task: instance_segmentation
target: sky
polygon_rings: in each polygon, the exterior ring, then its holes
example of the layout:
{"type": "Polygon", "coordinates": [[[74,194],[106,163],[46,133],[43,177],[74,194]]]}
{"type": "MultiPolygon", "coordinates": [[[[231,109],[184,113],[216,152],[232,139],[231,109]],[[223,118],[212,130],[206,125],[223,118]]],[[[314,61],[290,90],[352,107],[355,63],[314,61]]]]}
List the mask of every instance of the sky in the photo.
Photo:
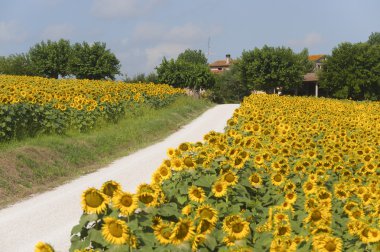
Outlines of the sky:
{"type": "Polygon", "coordinates": [[[372,32],[380,32],[380,0],[220,0],[16,0],[0,0],[0,56],[27,52],[32,46],[42,41],[66,39],[73,43],[85,41],[91,43],[98,41],[106,43],[107,48],[111,50],[121,62],[121,73],[132,77],[140,73],[151,73],[161,62],[163,57],[175,59],[179,54],[187,49],[202,50],[210,63],[216,60],[224,59],[227,53],[233,58],[241,57],[242,52],[265,46],[263,45],[291,47],[296,53],[307,47],[309,54],[331,54],[332,49],[342,42],[349,42],[353,43],[366,41],[372,32]]]}

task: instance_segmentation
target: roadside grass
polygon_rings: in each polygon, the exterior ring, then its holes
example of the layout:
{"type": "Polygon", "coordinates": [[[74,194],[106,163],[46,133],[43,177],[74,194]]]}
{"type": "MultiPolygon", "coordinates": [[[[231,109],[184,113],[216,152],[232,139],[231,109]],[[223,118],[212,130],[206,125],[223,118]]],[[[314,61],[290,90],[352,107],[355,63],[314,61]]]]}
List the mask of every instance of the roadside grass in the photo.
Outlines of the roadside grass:
{"type": "Polygon", "coordinates": [[[125,118],[116,124],[102,124],[88,133],[79,133],[72,131],[64,135],[43,135],[32,138],[0,144],[0,208],[7,206],[33,194],[45,191],[55,187],[78,176],[92,172],[118,158],[127,155],[162,139],[175,131],[214,105],[206,100],[196,99],[189,97],[181,97],[169,106],[159,109],[154,109],[144,106],[136,109],[125,118]]]}

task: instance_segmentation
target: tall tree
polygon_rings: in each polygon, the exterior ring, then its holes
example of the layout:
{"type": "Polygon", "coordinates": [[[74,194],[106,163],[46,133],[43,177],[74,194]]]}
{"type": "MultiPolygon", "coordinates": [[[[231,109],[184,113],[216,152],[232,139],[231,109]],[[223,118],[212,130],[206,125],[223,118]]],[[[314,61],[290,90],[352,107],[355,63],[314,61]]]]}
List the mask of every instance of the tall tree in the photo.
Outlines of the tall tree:
{"type": "Polygon", "coordinates": [[[330,96],[337,98],[361,100],[367,99],[372,100],[380,100],[380,44],[358,43],[354,44],[345,42],[333,49],[331,56],[328,56],[324,64],[320,73],[320,81],[321,87],[325,88],[330,96]]]}
{"type": "Polygon", "coordinates": [[[34,75],[34,74],[31,67],[31,63],[28,54],[21,53],[23,54],[13,54],[7,57],[0,57],[0,74],[19,75],[34,75]]]}
{"type": "Polygon", "coordinates": [[[31,63],[33,67],[33,72],[37,75],[45,77],[54,78],[63,77],[69,74],[68,64],[71,52],[70,41],[62,39],[54,43],[51,39],[46,42],[43,41],[30,48],[29,53],[31,63]]]}
{"type": "Polygon", "coordinates": [[[369,37],[368,42],[367,40],[368,44],[373,45],[380,45],[380,33],[378,32],[373,32],[369,37]]]}
{"type": "Polygon", "coordinates": [[[186,62],[192,64],[196,64],[207,65],[207,59],[203,52],[200,50],[196,50],[186,49],[186,50],[178,55],[177,60],[178,61],[186,62]]]}
{"type": "Polygon", "coordinates": [[[261,90],[270,91],[277,87],[281,86],[285,92],[294,92],[302,83],[304,74],[310,70],[311,66],[308,60],[308,53],[306,49],[299,54],[294,53],[290,48],[280,47],[274,47],[264,46],[262,49],[256,48],[250,51],[243,51],[241,59],[237,64],[238,68],[241,73],[242,82],[251,90],[261,90]]]}
{"type": "Polygon", "coordinates": [[[108,49],[106,49],[106,43],[96,42],[90,45],[86,42],[81,43],[83,44],[78,43],[74,44],[73,49],[72,57],[70,58],[69,67],[71,73],[80,79],[115,79],[115,75],[120,74],[120,62],[112,52],[108,49]]]}
{"type": "Polygon", "coordinates": [[[179,55],[176,60],[172,59],[168,60],[164,58],[161,63],[158,67],[156,67],[158,77],[158,81],[162,83],[166,83],[175,87],[188,88],[195,90],[203,89],[212,87],[215,81],[214,77],[209,68],[207,64],[207,58],[205,62],[204,60],[205,58],[203,53],[199,50],[200,51],[193,51],[189,49],[179,55]]]}

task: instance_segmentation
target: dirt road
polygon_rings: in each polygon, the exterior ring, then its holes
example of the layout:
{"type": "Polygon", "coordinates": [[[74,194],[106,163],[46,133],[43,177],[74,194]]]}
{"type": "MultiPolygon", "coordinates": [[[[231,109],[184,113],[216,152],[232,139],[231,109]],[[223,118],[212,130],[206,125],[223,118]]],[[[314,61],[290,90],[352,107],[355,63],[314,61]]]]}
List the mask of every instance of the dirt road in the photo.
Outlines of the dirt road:
{"type": "Polygon", "coordinates": [[[2,252],[26,252],[34,250],[34,246],[39,240],[52,244],[57,251],[68,251],[70,244],[70,232],[72,227],[77,224],[82,213],[80,202],[80,197],[83,191],[90,187],[100,188],[103,182],[110,180],[118,181],[125,191],[134,192],[139,183],[150,182],[151,175],[166,157],[166,150],[170,147],[177,147],[180,143],[201,141],[204,134],[212,130],[222,132],[228,119],[232,116],[233,111],[239,106],[235,104],[217,105],[187,125],[161,142],[148,147],[126,157],[117,160],[108,166],[97,171],[77,179],[48,192],[33,197],[0,211],[0,243],[2,252]]]}

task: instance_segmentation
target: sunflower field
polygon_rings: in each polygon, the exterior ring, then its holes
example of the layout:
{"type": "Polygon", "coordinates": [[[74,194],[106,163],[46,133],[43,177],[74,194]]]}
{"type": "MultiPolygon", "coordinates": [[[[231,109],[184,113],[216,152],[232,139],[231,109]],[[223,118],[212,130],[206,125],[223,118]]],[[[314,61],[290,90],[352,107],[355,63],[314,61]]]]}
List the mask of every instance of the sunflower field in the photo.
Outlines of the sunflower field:
{"type": "MultiPolygon", "coordinates": [[[[210,132],[204,136],[204,141],[195,143],[182,143],[177,148],[167,149],[168,156],[152,175],[151,184],[141,184],[134,193],[123,191],[121,185],[114,181],[106,181],[101,188],[90,188],[82,193],[83,214],[78,224],[72,230],[70,251],[297,251],[320,251],[327,252],[350,251],[380,251],[380,102],[365,102],[341,101],[329,99],[264,95],[252,95],[245,99],[228,122],[224,133],[210,132]]],[[[40,243],[35,248],[51,248],[49,244],[40,243]]]]}
{"type": "Polygon", "coordinates": [[[157,108],[169,104],[179,95],[185,94],[183,90],[170,87],[169,85],[141,84],[127,84],[122,82],[106,81],[97,81],[70,79],[51,79],[36,77],[0,75],[0,142],[30,136],[34,136],[39,133],[54,133],[61,134],[71,129],[75,129],[81,132],[86,131],[94,127],[101,121],[110,122],[116,122],[141,104],[147,104],[157,108]]]}

